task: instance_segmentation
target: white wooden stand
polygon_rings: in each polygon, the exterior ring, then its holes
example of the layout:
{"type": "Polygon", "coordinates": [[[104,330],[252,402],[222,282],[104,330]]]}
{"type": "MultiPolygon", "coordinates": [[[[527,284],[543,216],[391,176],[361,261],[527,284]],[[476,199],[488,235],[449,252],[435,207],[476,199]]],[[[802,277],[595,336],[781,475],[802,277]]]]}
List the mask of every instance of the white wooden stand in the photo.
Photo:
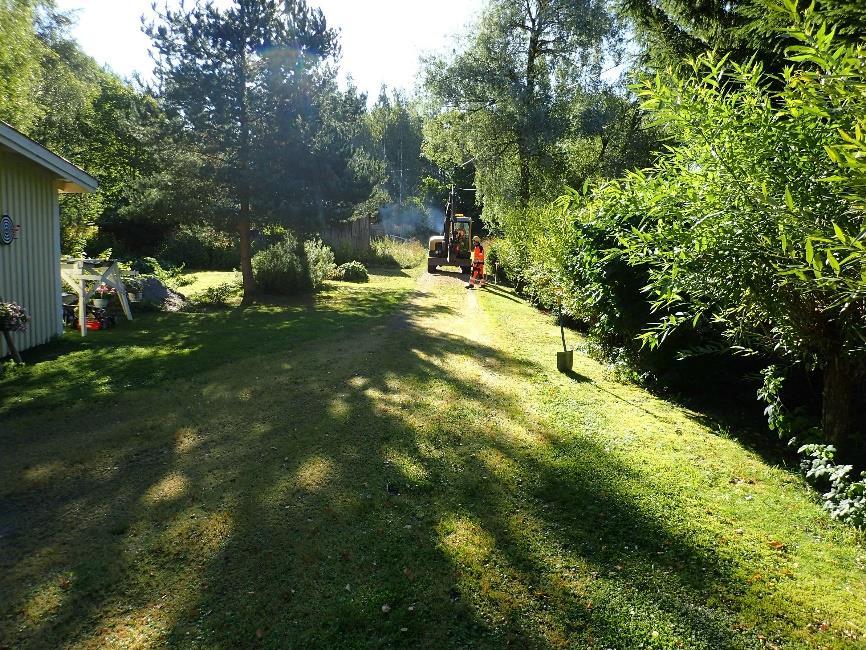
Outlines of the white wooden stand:
{"type": "Polygon", "coordinates": [[[88,259],[76,259],[64,258],[61,262],[61,279],[78,295],[79,324],[82,336],[86,336],[87,329],[86,304],[102,283],[115,289],[124,312],[128,320],[133,320],[126,290],[123,284],[119,268],[115,260],[88,259]],[[87,290],[87,282],[93,282],[93,289],[87,290]]]}

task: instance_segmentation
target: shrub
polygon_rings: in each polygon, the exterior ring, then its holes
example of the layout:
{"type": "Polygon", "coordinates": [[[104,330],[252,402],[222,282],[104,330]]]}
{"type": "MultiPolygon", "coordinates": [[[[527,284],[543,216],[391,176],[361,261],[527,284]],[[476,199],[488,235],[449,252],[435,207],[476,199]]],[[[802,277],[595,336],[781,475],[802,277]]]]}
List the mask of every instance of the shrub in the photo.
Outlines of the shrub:
{"type": "Polygon", "coordinates": [[[257,287],[262,291],[266,293],[289,295],[311,289],[310,278],[297,240],[291,233],[287,233],[283,239],[254,255],[252,259],[253,270],[257,287]]]}
{"type": "Polygon", "coordinates": [[[369,276],[366,267],[361,263],[357,261],[351,261],[338,266],[334,278],[340,280],[350,282],[368,282],[369,276]]]}
{"type": "Polygon", "coordinates": [[[233,299],[237,297],[242,287],[239,281],[221,283],[207,288],[191,297],[191,302],[203,305],[226,305],[231,303],[233,299]]]}
{"type": "Polygon", "coordinates": [[[232,236],[205,225],[186,225],[181,227],[163,243],[158,252],[160,258],[175,264],[182,264],[194,269],[221,270],[230,270],[238,264],[239,254],[238,242],[232,236]]]}
{"type": "Polygon", "coordinates": [[[166,286],[175,289],[184,282],[184,265],[176,266],[168,262],[158,260],[152,257],[145,257],[131,263],[130,268],[141,274],[155,277],[166,286]]]}
{"type": "Polygon", "coordinates": [[[333,277],[336,269],[334,253],[330,248],[319,239],[315,238],[304,242],[304,253],[309,280],[311,288],[315,290],[321,288],[326,280],[333,277]]]}
{"type": "Polygon", "coordinates": [[[336,241],[331,244],[335,257],[335,263],[342,264],[352,261],[361,261],[368,264],[371,261],[373,254],[371,246],[368,244],[364,245],[352,239],[344,238],[336,241]]]}
{"type": "Polygon", "coordinates": [[[836,448],[832,445],[808,444],[798,448],[798,453],[802,454],[801,468],[808,479],[812,481],[818,489],[825,490],[822,494],[823,508],[830,513],[831,517],[860,528],[866,528],[866,472],[861,473],[859,480],[853,476],[853,466],[849,464],[843,465],[835,463],[836,448]]]}

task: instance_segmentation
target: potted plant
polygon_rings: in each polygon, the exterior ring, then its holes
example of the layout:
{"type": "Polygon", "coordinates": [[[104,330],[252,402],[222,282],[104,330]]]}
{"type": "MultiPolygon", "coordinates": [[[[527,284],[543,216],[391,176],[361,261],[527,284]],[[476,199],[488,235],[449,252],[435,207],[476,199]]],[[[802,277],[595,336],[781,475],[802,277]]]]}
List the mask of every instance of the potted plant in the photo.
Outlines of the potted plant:
{"type": "Polygon", "coordinates": [[[0,331],[7,332],[22,332],[26,331],[27,325],[31,319],[26,310],[20,305],[14,302],[0,302],[0,331]]]}
{"type": "Polygon", "coordinates": [[[123,280],[128,296],[129,302],[139,302],[143,284],[140,277],[136,276],[128,276],[123,280]]]}
{"type": "Polygon", "coordinates": [[[25,331],[31,318],[25,309],[20,305],[14,302],[0,302],[0,329],[6,342],[8,349],[16,363],[22,363],[22,360],[18,352],[10,335],[11,332],[21,332],[25,331]]]}
{"type": "Polygon", "coordinates": [[[93,306],[99,308],[107,308],[111,297],[117,291],[113,288],[103,283],[97,288],[92,301],[93,306]]]}

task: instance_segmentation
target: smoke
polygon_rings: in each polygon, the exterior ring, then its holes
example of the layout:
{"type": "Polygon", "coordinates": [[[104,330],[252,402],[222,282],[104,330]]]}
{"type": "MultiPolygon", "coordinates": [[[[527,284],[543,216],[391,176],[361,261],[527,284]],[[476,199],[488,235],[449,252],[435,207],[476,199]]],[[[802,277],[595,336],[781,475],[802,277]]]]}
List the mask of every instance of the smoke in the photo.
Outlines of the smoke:
{"type": "Polygon", "coordinates": [[[423,239],[441,231],[442,224],[444,220],[444,213],[439,209],[430,206],[426,206],[413,202],[401,204],[392,203],[381,207],[379,211],[379,220],[386,234],[411,239],[423,239]]]}

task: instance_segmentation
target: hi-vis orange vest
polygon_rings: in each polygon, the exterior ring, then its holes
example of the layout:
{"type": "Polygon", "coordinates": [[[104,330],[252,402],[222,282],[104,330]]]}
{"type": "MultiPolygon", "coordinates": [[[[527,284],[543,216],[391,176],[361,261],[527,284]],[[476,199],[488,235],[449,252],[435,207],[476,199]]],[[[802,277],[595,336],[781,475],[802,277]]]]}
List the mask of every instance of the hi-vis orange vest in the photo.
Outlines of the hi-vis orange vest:
{"type": "Polygon", "coordinates": [[[480,243],[476,243],[473,248],[473,259],[474,263],[484,263],[485,256],[483,247],[480,243]]]}

